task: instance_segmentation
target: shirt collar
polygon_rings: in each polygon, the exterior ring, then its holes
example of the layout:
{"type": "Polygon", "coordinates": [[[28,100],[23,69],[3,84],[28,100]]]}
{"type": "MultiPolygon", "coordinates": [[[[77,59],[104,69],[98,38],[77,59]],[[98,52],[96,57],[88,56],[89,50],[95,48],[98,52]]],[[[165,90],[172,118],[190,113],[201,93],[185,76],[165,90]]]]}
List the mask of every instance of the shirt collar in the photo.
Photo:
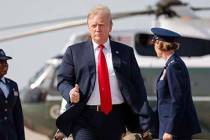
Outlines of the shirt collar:
{"type": "Polygon", "coordinates": [[[2,81],[5,83],[6,83],[6,81],[4,77],[2,77],[1,80],[2,81]]]}
{"type": "Polygon", "coordinates": [[[176,54],[175,52],[171,54],[169,58],[168,57],[165,65],[165,66],[169,66],[168,65],[173,59],[176,54]]]}
{"type": "MultiPolygon", "coordinates": [[[[112,49],[110,47],[110,40],[109,39],[102,45],[106,46],[104,48],[108,50],[112,49]]],[[[93,39],[92,41],[94,49],[94,50],[98,49],[98,46],[102,44],[97,44],[93,39]]]]}

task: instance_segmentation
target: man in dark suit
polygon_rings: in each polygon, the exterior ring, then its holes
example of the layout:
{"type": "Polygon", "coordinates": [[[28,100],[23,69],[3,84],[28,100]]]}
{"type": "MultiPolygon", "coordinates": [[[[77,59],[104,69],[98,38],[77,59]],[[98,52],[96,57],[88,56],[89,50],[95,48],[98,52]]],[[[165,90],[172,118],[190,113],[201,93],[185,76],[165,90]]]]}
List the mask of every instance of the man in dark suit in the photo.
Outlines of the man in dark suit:
{"type": "Polygon", "coordinates": [[[68,110],[65,112],[57,119],[56,124],[60,132],[55,137],[60,140],[59,135],[63,133],[67,136],[72,133],[74,140],[121,140],[123,135],[126,131],[126,128],[132,132],[141,133],[143,134],[144,139],[151,139],[151,133],[149,132],[151,120],[150,115],[150,110],[142,77],[134,55],[133,49],[126,45],[110,40],[109,35],[112,29],[112,22],[110,10],[107,7],[99,5],[90,12],[87,19],[88,27],[91,38],[91,40],[70,46],[64,55],[58,74],[58,89],[68,104],[68,110]]]}
{"type": "Polygon", "coordinates": [[[18,87],[16,83],[10,79],[4,77],[7,73],[8,69],[8,65],[7,60],[12,59],[11,57],[7,56],[6,55],[2,49],[0,49],[0,140],[25,140],[24,130],[23,117],[22,109],[20,100],[19,95],[18,87]]]}
{"type": "Polygon", "coordinates": [[[199,123],[194,105],[192,99],[190,80],[189,74],[187,68],[185,64],[175,51],[179,49],[178,39],[182,36],[177,33],[173,31],[162,28],[152,28],[151,30],[154,34],[154,47],[158,57],[160,57],[166,60],[166,63],[157,81],[157,95],[158,99],[157,106],[159,121],[159,138],[162,140],[191,140],[192,135],[201,132],[199,123]]]}

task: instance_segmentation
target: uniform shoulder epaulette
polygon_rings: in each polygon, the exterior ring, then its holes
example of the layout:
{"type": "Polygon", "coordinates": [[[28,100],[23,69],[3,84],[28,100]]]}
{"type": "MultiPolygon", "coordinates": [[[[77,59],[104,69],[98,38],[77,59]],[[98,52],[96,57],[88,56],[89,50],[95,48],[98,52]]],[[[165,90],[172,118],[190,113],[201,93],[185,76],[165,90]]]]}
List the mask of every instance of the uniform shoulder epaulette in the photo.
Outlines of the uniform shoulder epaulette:
{"type": "Polygon", "coordinates": [[[175,61],[173,60],[171,61],[170,61],[168,65],[175,63],[175,61]]]}
{"type": "Polygon", "coordinates": [[[166,68],[171,64],[175,63],[175,61],[173,60],[169,62],[165,67],[166,68]]]}
{"type": "Polygon", "coordinates": [[[180,70],[182,68],[180,66],[176,61],[172,60],[173,61],[169,62],[168,66],[172,64],[173,64],[173,66],[176,70],[180,70]]]}

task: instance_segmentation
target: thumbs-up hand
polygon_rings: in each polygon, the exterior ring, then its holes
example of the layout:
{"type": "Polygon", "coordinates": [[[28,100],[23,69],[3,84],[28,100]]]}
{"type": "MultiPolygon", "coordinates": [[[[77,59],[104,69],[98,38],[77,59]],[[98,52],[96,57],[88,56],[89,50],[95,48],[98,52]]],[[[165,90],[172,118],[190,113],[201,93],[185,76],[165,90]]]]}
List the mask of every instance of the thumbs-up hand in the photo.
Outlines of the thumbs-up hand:
{"type": "Polygon", "coordinates": [[[70,94],[70,102],[73,103],[78,103],[80,99],[79,86],[78,84],[75,84],[75,87],[72,89],[71,90],[69,94],[70,94]]]}
{"type": "Polygon", "coordinates": [[[54,140],[63,140],[63,139],[65,136],[63,133],[58,130],[57,130],[56,134],[55,132],[54,140]]]}

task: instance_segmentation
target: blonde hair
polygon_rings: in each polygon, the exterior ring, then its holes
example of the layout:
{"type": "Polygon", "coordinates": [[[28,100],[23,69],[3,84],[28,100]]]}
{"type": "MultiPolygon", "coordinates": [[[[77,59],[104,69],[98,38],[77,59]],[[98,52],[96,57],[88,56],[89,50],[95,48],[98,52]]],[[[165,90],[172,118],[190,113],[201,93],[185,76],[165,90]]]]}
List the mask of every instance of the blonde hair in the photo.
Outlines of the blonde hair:
{"type": "Polygon", "coordinates": [[[172,42],[160,41],[159,39],[159,47],[158,48],[163,51],[174,51],[179,49],[180,45],[180,44],[176,42],[172,42]]]}
{"type": "Polygon", "coordinates": [[[90,12],[88,14],[87,19],[87,23],[88,21],[91,17],[96,15],[100,13],[106,14],[104,15],[108,17],[107,18],[110,20],[111,26],[113,24],[112,21],[111,13],[110,9],[106,6],[102,5],[97,5],[97,6],[90,10],[90,12]]]}

